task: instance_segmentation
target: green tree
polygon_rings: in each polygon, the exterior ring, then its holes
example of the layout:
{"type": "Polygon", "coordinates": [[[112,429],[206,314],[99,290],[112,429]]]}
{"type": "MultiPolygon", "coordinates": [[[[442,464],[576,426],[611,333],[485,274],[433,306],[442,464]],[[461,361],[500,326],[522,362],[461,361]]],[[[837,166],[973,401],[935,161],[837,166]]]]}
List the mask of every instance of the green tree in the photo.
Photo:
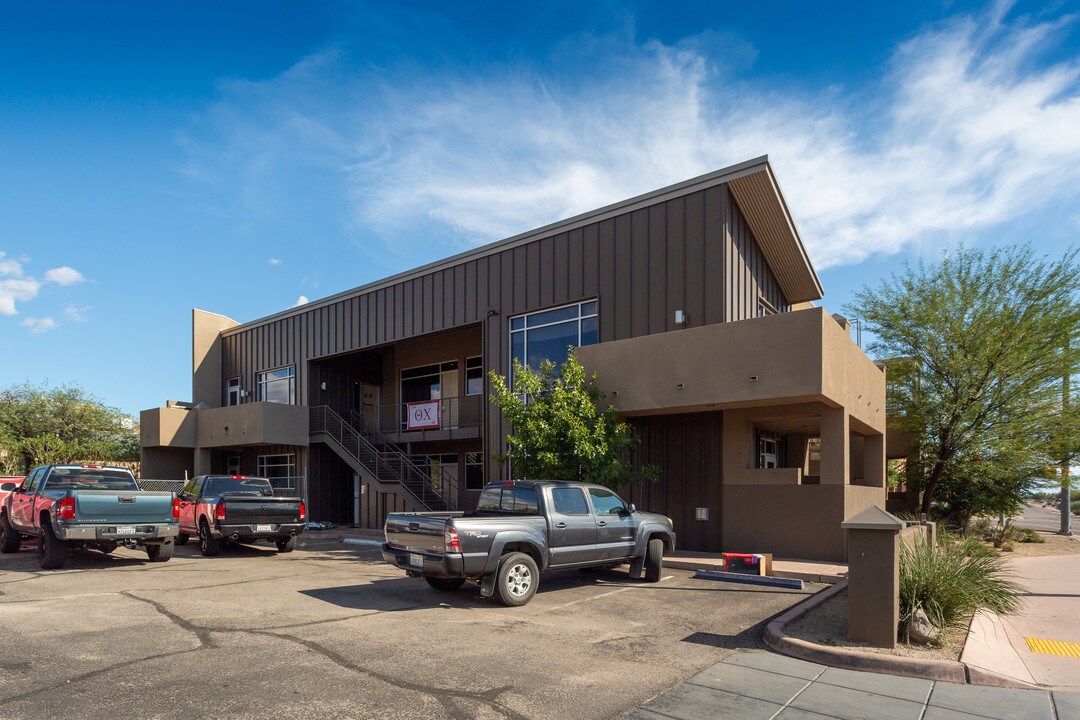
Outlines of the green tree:
{"type": "Polygon", "coordinates": [[[600,409],[605,396],[597,388],[595,375],[589,378],[571,348],[568,358],[560,367],[547,360],[536,369],[523,366],[515,359],[512,369],[513,390],[505,378],[494,372],[489,373],[492,389],[492,399],[514,431],[507,439],[508,453],[497,457],[500,463],[510,463],[514,477],[586,482],[615,487],[642,480],[655,480],[659,475],[658,468],[649,465],[636,472],[629,458],[636,444],[631,428],[619,419],[618,411],[612,404],[600,409]]]}
{"type": "Polygon", "coordinates": [[[112,461],[133,461],[139,459],[139,438],[137,421],[116,409],[107,406],[78,386],[72,385],[56,387],[26,383],[12,386],[0,392],[0,454],[6,474],[24,474],[37,464],[91,460],[112,461]]]}
{"type": "Polygon", "coordinates": [[[1059,260],[1036,257],[1028,245],[985,252],[963,248],[944,255],[941,263],[908,265],[873,289],[865,286],[846,310],[861,318],[876,338],[868,348],[879,357],[900,358],[888,364],[889,404],[897,424],[916,439],[918,455],[908,479],[923,492],[922,512],[938,498],[962,514],[1010,508],[1033,477],[1078,445],[1076,403],[1062,403],[1062,378],[1077,370],[1076,335],[1080,326],[1080,304],[1076,301],[1080,278],[1076,251],[1070,250],[1059,260]]]}

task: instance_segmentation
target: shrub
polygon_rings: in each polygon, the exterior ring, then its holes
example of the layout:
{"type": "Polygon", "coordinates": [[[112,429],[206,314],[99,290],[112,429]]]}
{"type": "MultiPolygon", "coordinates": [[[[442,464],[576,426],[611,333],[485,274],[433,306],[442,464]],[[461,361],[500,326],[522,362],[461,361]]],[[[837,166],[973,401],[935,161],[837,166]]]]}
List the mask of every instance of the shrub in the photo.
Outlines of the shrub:
{"type": "Polygon", "coordinates": [[[932,545],[919,537],[913,545],[901,544],[900,575],[900,599],[902,627],[906,628],[907,622],[917,610],[922,609],[934,625],[946,632],[961,626],[969,616],[979,610],[986,609],[1002,614],[1013,614],[1021,608],[1023,587],[1006,577],[1007,571],[1003,558],[973,539],[957,542],[949,539],[932,545]]]}
{"type": "Polygon", "coordinates": [[[1070,509],[1073,515],[1080,515],[1080,499],[1076,500],[1073,500],[1070,505],[1070,509]]]}
{"type": "Polygon", "coordinates": [[[1045,538],[1037,531],[1031,528],[1014,528],[1016,535],[1016,540],[1022,543],[1046,543],[1045,538]]]}

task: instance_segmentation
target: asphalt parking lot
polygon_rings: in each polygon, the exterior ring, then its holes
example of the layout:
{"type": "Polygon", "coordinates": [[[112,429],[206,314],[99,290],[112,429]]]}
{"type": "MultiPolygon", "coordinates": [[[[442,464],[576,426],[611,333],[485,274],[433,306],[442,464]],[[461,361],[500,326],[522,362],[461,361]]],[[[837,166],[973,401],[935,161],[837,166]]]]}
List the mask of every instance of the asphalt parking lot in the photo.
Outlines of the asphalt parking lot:
{"type": "Polygon", "coordinates": [[[202,558],[194,544],[179,548],[168,564],[147,564],[143,553],[121,549],[109,556],[91,551],[73,554],[62,571],[39,571],[32,546],[0,560],[0,718],[187,718],[213,715],[230,718],[607,718],[620,716],[733,653],[759,647],[762,622],[811,593],[692,579],[690,571],[668,570],[659,584],[634,583],[618,570],[547,575],[529,606],[507,609],[481,597],[474,586],[442,594],[382,563],[376,549],[318,542],[314,536],[306,548],[281,556],[267,546],[225,548],[217,558],[202,558]]]}

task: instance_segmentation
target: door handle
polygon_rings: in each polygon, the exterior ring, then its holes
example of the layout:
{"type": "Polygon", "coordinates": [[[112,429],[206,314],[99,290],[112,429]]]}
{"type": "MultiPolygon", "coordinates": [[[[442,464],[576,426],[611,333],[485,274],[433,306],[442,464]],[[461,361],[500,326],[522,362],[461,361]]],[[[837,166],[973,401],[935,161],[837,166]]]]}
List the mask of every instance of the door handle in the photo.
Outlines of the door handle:
{"type": "Polygon", "coordinates": [[[566,526],[568,525],[564,522],[560,522],[555,525],[556,528],[560,528],[560,529],[568,527],[566,526]]]}
{"type": "Polygon", "coordinates": [[[606,527],[607,525],[606,521],[599,521],[597,524],[598,527],[606,527]]]}

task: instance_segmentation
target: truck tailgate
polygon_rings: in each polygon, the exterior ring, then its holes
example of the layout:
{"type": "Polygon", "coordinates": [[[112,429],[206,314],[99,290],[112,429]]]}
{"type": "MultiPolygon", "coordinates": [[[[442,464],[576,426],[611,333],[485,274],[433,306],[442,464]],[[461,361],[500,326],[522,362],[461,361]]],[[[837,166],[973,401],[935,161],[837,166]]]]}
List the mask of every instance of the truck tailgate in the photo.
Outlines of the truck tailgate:
{"type": "Polygon", "coordinates": [[[125,524],[148,523],[164,523],[172,520],[173,492],[138,491],[74,490],[76,509],[76,518],[77,522],[96,523],[120,523],[125,524]]]}
{"type": "Polygon", "coordinates": [[[294,523],[300,522],[300,500],[296,498],[272,497],[247,497],[227,496],[222,499],[226,508],[226,524],[271,524],[294,523]]]}
{"type": "Polygon", "coordinates": [[[393,513],[387,516],[385,527],[386,542],[392,545],[432,554],[445,554],[445,532],[448,519],[454,515],[449,513],[443,514],[433,514],[393,513]]]}

